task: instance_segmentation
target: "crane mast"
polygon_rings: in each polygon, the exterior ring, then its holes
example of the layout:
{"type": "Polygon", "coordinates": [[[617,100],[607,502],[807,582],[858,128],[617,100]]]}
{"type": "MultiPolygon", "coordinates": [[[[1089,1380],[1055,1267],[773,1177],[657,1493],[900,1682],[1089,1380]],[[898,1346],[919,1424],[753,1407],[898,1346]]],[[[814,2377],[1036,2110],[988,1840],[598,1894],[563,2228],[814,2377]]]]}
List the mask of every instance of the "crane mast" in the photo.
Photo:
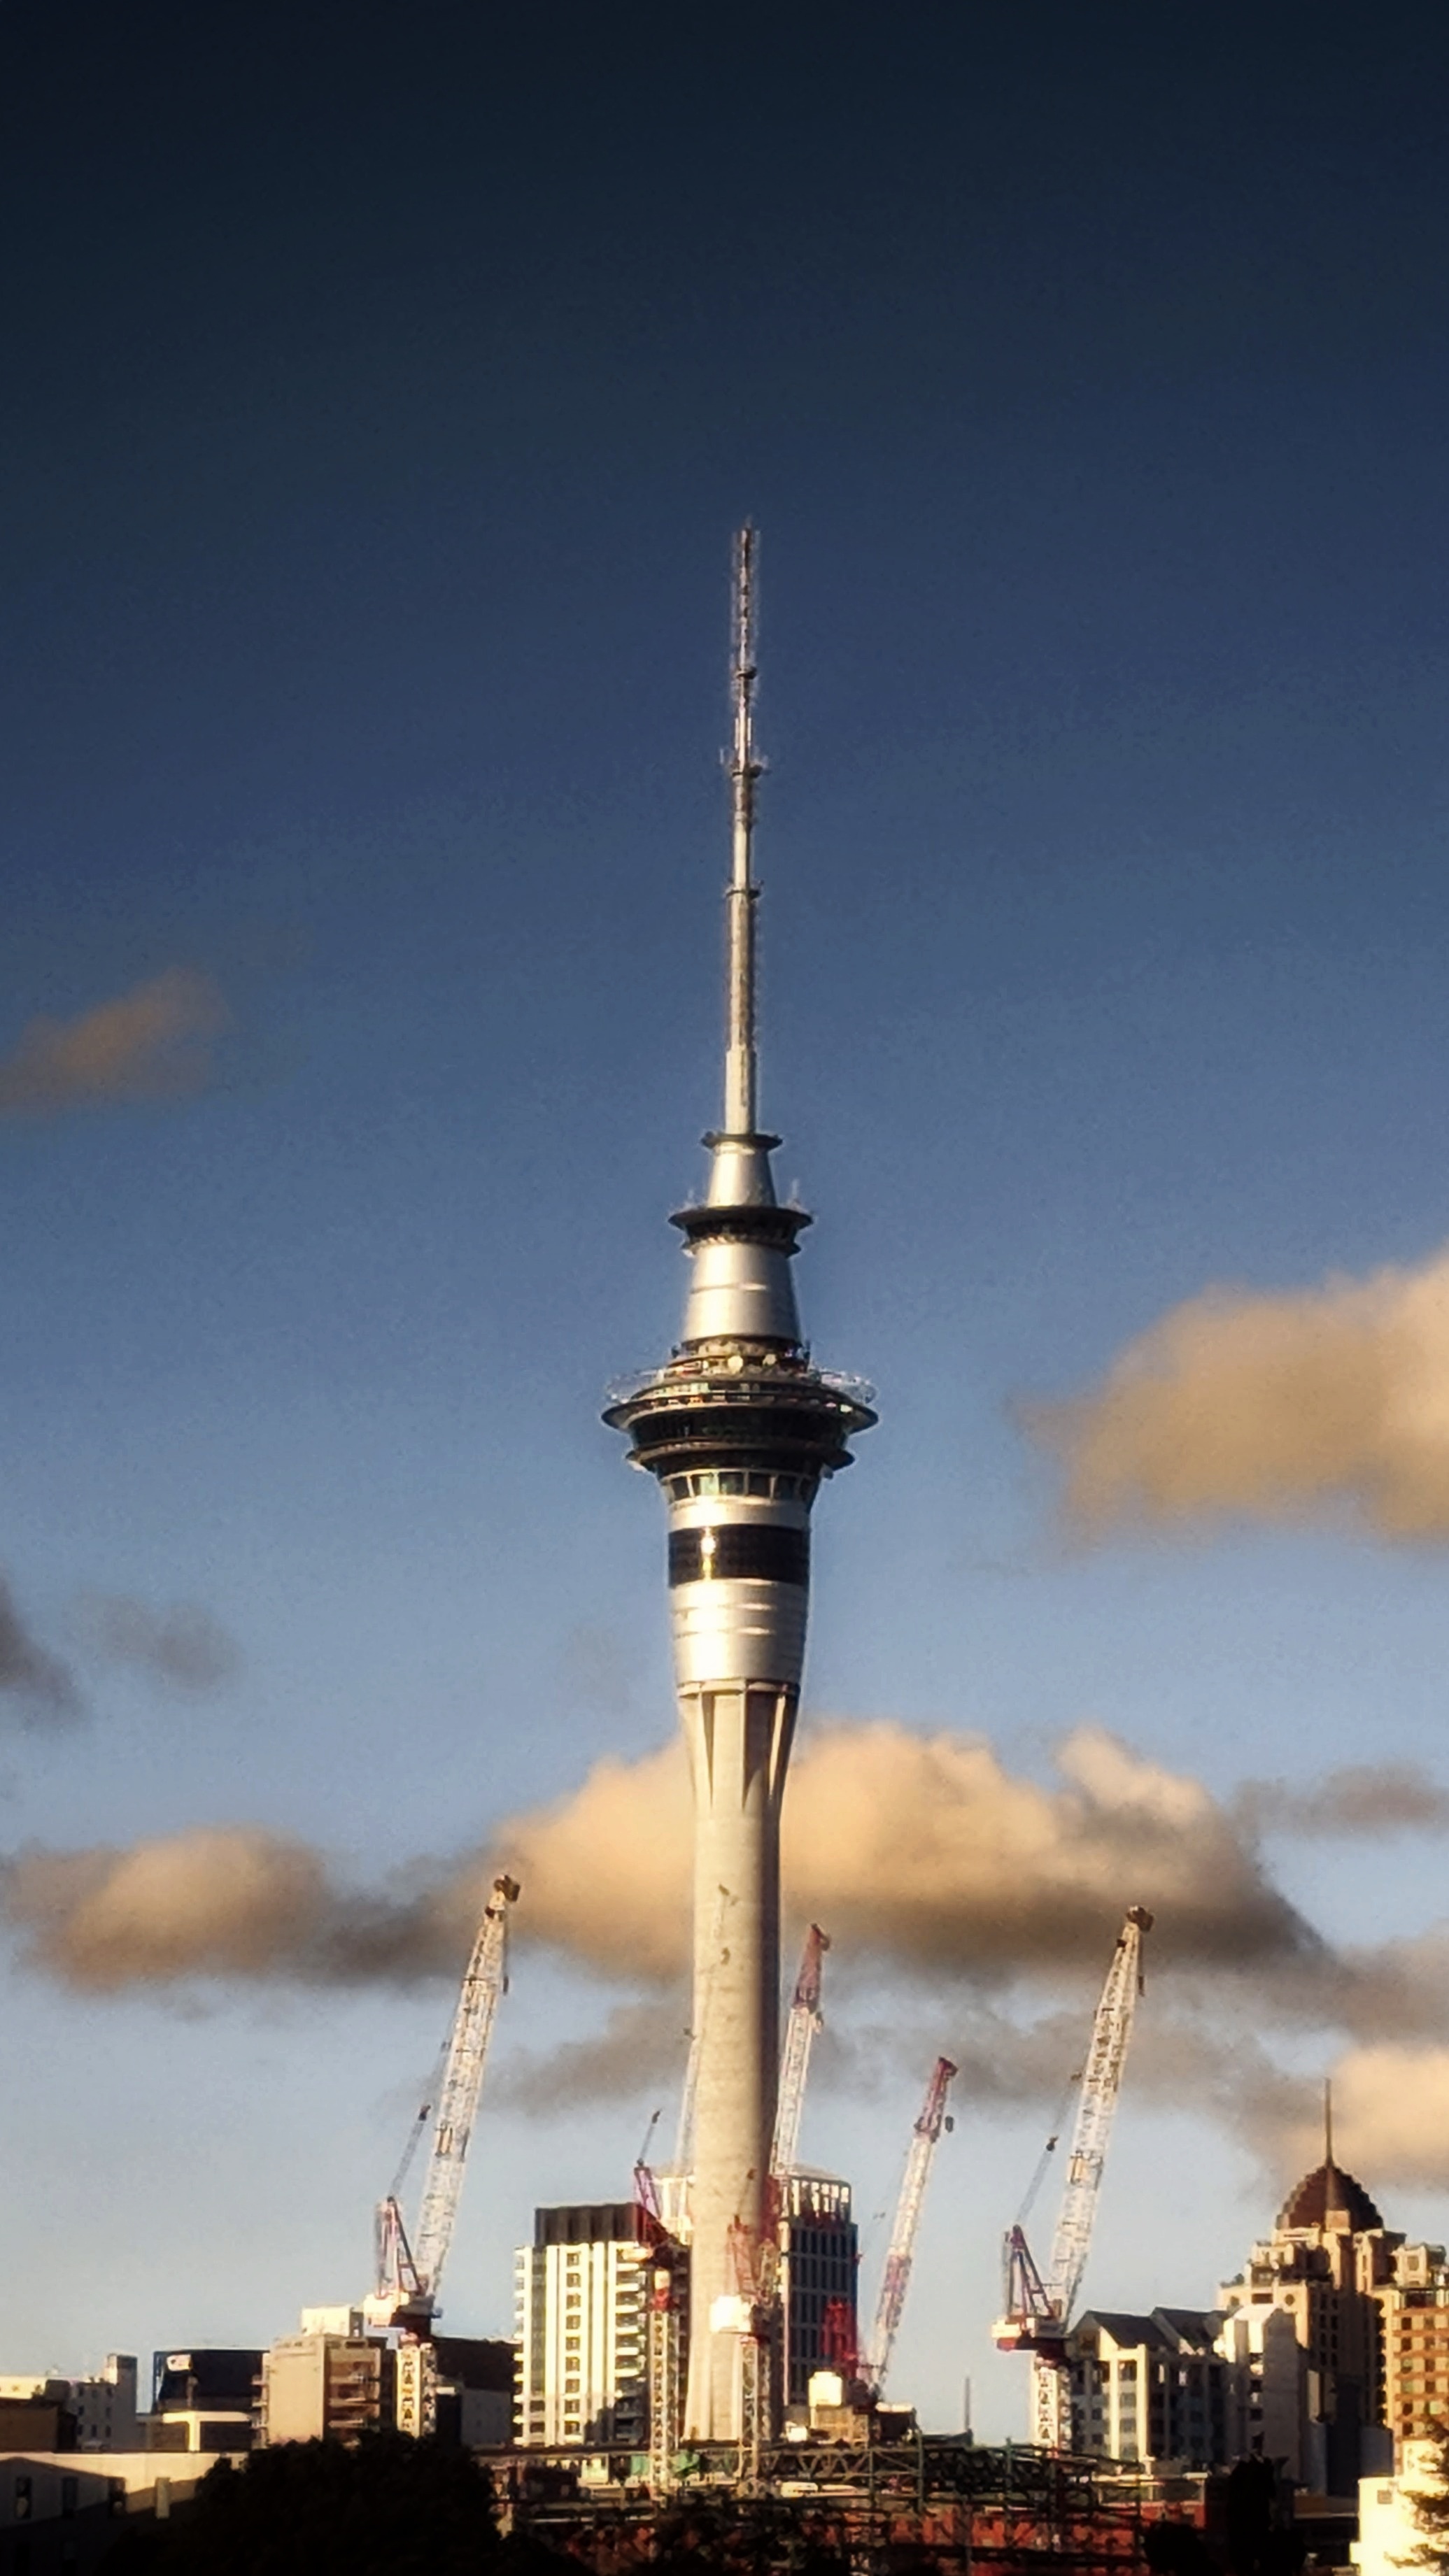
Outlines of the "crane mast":
{"type": "Polygon", "coordinates": [[[1142,1989],[1141,1953],[1143,1936],[1153,1919],[1142,1907],[1132,1907],[1126,1916],[1095,2016],[1048,2273],[1047,2288],[1055,2313],[1068,2325],[1079,2292],[1089,2254],[1105,2161],[1139,1994],[1142,1989]]]}
{"type": "MultiPolygon", "coordinates": [[[[786,2023],[764,2224],[756,2233],[737,2216],[728,2234],[739,2319],[741,2388],[740,2483],[749,2492],[759,2484],[761,2450],[774,2431],[777,2374],[785,2326],[780,2310],[780,2178],[794,2168],[813,2038],[823,2025],[820,2008],[823,1957],[831,1942],[818,1925],[810,1925],[786,2023]]],[[[657,2112],[633,2170],[640,2237],[656,2251],[648,2326],[652,2492],[662,2495],[671,2485],[681,2384],[679,2354],[681,2319],[674,2261],[680,2250],[668,2237],[656,2179],[647,2158],[657,2112]]],[[[676,2154],[677,2192],[686,2193],[692,2149],[700,2045],[713,1991],[706,1983],[699,2029],[693,2034],[682,2102],[676,2154]]],[[[709,1956],[721,1950],[729,1893],[723,1886],[717,1891],[709,1956]]]]}
{"type": "Polygon", "coordinates": [[[821,2002],[823,1956],[830,1946],[829,1938],[817,1924],[809,1927],[787,2021],[779,2083],[770,2172],[777,2179],[794,2169],[797,2161],[799,2135],[811,2052],[815,2036],[823,2026],[821,2002]]]}
{"type": "Polygon", "coordinates": [[[435,2308],[457,2216],[467,2153],[480,2096],[497,2006],[507,1984],[507,1930],[509,1913],[519,1894],[518,1882],[502,1875],[494,1881],[463,1980],[440,2091],[414,2251],[415,2265],[431,2309],[435,2308]]]}
{"type": "Polygon", "coordinates": [[[1065,2340],[1088,2260],[1115,2109],[1120,2092],[1138,1998],[1143,1990],[1142,1943],[1154,1920],[1145,1908],[1133,1905],[1127,1913],[1095,2012],[1050,2260],[1044,2277],[1036,2266],[1020,2221],[1009,2231],[1005,2246],[1006,2302],[994,2336],[1001,2349],[1027,2349],[1033,2362],[1032,2427],[1034,2440],[1050,2450],[1065,2448],[1068,2434],[1065,2376],[1065,2340]]]}
{"type": "Polygon", "coordinates": [[[494,1880],[466,1969],[434,2099],[436,2111],[416,2236],[410,2240],[400,2207],[401,2188],[432,2104],[423,2104],[391,2190],[377,2210],[376,2289],[366,2308],[376,2323],[406,2320],[423,2327],[437,2310],[439,2286],[454,2231],[468,2149],[478,2105],[498,2002],[507,1987],[507,1931],[509,1911],[520,1893],[517,1881],[503,1875],[494,1880]]]}
{"type": "Polygon", "coordinates": [[[914,2130],[879,2295],[869,2351],[869,2378],[877,2396],[884,2384],[909,2285],[916,2236],[934,2154],[943,2128],[951,2125],[945,2108],[950,2085],[959,2070],[951,2061],[941,2056],[936,2062],[914,2130]]]}

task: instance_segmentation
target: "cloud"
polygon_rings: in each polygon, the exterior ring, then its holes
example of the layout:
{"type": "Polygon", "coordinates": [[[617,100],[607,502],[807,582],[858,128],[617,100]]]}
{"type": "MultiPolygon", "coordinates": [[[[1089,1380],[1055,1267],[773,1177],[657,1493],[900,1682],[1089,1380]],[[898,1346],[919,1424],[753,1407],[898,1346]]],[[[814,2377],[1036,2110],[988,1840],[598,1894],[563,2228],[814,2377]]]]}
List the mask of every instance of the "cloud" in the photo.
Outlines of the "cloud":
{"type": "MultiPolygon", "coordinates": [[[[822,1921],[835,1938],[828,2026],[814,2061],[816,2088],[864,2093],[916,2080],[930,2053],[943,2046],[962,2069],[958,2099],[987,2114],[1037,2108],[1066,2127],[1095,1997],[1127,1902],[1155,1911],[1130,2073],[1133,2099],[1207,2118],[1259,2158],[1281,2195],[1321,2155],[1320,2072],[1333,2071],[1338,2152],[1372,2189],[1449,2186],[1449,1920],[1408,1939],[1334,1950],[1296,1912],[1268,1877],[1257,1834],[1393,1831],[1440,1791],[1412,1770],[1340,1771],[1299,1787],[1252,1782],[1230,1803],[1090,1726],[1067,1736],[1046,1782],[1013,1774],[980,1737],[877,1723],[826,1727],[800,1748],[787,1801],[784,1870],[789,1913],[822,1921]]],[[[633,1761],[602,1760],[571,1793],[501,1824],[484,1849],[406,1865],[377,1886],[355,1885],[310,1843],[254,1827],[225,1826],[72,1851],[25,1848],[0,1864],[0,1912],[29,1968],[90,1997],[150,1988],[189,2002],[206,1986],[285,1984],[315,1991],[456,1981],[493,1874],[505,1862],[524,1883],[513,1932],[632,1990],[609,2001],[595,2034],[543,2051],[504,2049],[490,2089],[496,2105],[543,2118],[605,2099],[663,2103],[667,2154],[686,2054],[690,1815],[684,1756],[673,1743],[633,1761]]]]}
{"type": "Polygon", "coordinates": [[[83,1703],[68,1668],[33,1639],[22,1622],[8,1581],[0,1574],[0,1693],[10,1700],[27,1723],[63,1721],[79,1715],[83,1703]]]}
{"type": "Polygon", "coordinates": [[[203,1089],[213,1076],[212,1041],[227,1027],[229,1014],[217,988],[207,976],[193,969],[173,968],[67,1022],[40,1016],[28,1023],[11,1054],[0,1062],[0,1114],[49,1114],[101,1104],[175,1097],[203,1089]]]}
{"type": "Polygon", "coordinates": [[[506,1822],[493,1837],[493,1847],[524,1884],[519,1911],[519,1936],[544,1940],[604,1974],[669,1983],[685,1971],[690,1949],[692,1807],[683,1747],[674,1742],[631,1763],[609,1755],[595,1764],[577,1791],[506,1822]]]}
{"type": "Polygon", "coordinates": [[[134,1666],[178,1692],[202,1693],[219,1687],[241,1668],[240,1649],[212,1615],[198,1605],[178,1604],[161,1611],[128,1596],[86,1594],[76,1606],[75,1623],[87,1652],[100,1660],[134,1666]]]}
{"type": "Polygon", "coordinates": [[[1068,1517],[1080,1535],[1095,1539],[1123,1525],[1163,1531],[1230,1515],[1277,1523],[1337,1520],[1394,1543],[1449,1540],[1449,1252],[1448,1248],[1417,1269],[1385,1268],[1362,1282],[1333,1276],[1317,1289],[1276,1295],[1213,1287],[1171,1311],[1125,1347],[1098,1386],[1077,1398],[1026,1406],[1026,1425],[1062,1464],[1068,1517]]]}
{"type": "MultiPolygon", "coordinates": [[[[1098,1974],[1129,1900],[1157,1912],[1156,1955],[1194,1969],[1277,1975],[1315,1988],[1331,1963],[1324,1945],[1266,1877],[1252,1844],[1202,1785],[1143,1760],[1100,1729],[1078,1729],[1059,1749],[1056,1785],[1013,1777],[981,1739],[879,1723],[828,1728],[801,1750],[786,1810],[783,1871],[791,1912],[823,1922],[846,1948],[890,1970],[995,1990],[1024,1974],[1052,1980],[1098,1974]]],[[[209,1830],[119,1850],[19,1856],[0,1884],[0,1911],[30,1939],[32,1958],[72,1982],[115,1984],[207,1974],[279,1976],[312,1982],[401,1981],[457,1971],[494,1869],[505,1864],[524,1883],[516,1935],[550,1945],[602,1976],[668,1988],[686,1975],[690,1944],[690,1801],[683,1751],[674,1743],[632,1762],[601,1760],[573,1793],[500,1825],[485,1852],[412,1865],[382,1891],[351,1891],[311,1848],[244,1828],[209,1830]],[[212,1872],[222,1931],[211,1936],[212,1872]]]]}
{"type": "Polygon", "coordinates": [[[1360,2041],[1449,2039],[1449,1923],[1439,1922],[1417,1935],[1372,1946],[1355,1947],[1342,1953],[1337,1965],[1334,2020],[1360,2041]]]}
{"type": "MultiPolygon", "coordinates": [[[[1068,1736],[1047,1782],[1014,1775],[980,1738],[876,1723],[825,1728],[801,1748],[786,1809],[785,1882],[790,1913],[825,1923],[856,1996],[849,2015],[833,2007],[815,2071],[822,2085],[861,2091],[944,2046],[962,2068],[961,2098],[982,2110],[1061,2109],[1126,1902],[1145,1902],[1156,1914],[1131,2062],[1133,2097],[1199,2113],[1246,2143],[1286,2187],[1317,2155],[1318,2078],[1294,2071],[1294,2056],[1334,2069],[1340,2151],[1372,2187],[1449,2181],[1449,1921],[1408,1940],[1333,1950],[1269,1880],[1255,1838],[1259,1818],[1306,1830],[1374,1830],[1403,1813],[1405,1773],[1381,1795],[1367,1775],[1342,1771],[1297,1791],[1262,1783],[1233,1805],[1092,1727],[1068,1736]],[[874,1985],[892,1997],[888,2018],[868,1999],[874,1985]]],[[[278,1982],[316,1990],[456,1980],[494,1870],[504,1861],[524,1883],[513,1932],[634,1990],[612,2001],[595,2034],[553,2049],[501,2057],[494,2100],[540,2117],[603,2099],[662,2098],[669,2130],[686,2050],[690,1831],[685,1761],[674,1744],[633,1761],[600,1761],[574,1792],[500,1825],[485,1850],[411,1863],[377,1887],[352,1884],[312,1844],[257,1828],[225,1826],[70,1852],[25,1848],[0,1865],[0,1911],[29,1967],[84,1995],[278,1982]]]]}
{"type": "Polygon", "coordinates": [[[323,1865],[307,1847],[258,1832],[220,1828],[138,1843],[127,1851],[98,1848],[63,1854],[27,1851],[8,1863],[0,1887],[6,1917],[28,1930],[28,1957],[81,1990],[100,1991],[203,1974],[268,1976],[308,1941],[322,1897],[323,1865]]]}
{"type": "Polygon", "coordinates": [[[0,1865],[0,1918],[21,1934],[24,1960],[79,1992],[112,1992],[138,1985],[172,1985],[202,1978],[287,1981],[311,1986],[400,1983],[459,1973],[481,1904],[472,1887],[449,1879],[371,1893],[336,1884],[321,1854],[299,1840],[247,1827],[201,1828],[120,1848],[101,1846],[65,1853],[26,1848],[0,1865]]]}
{"type": "MultiPolygon", "coordinates": [[[[1309,1960],[1323,1945],[1267,1879],[1251,1842],[1202,1785],[1142,1759],[1100,1728],[1079,1728],[1059,1747],[1057,1787],[1010,1775],[985,1740],[948,1732],[924,1737],[890,1721],[829,1726],[808,1739],[796,1757],[784,1813],[782,1873],[791,1914],[825,1923],[846,1946],[907,1970],[998,1982],[1026,1970],[1084,1964],[1108,1948],[1130,1900],[1160,1914],[1159,1953],[1211,1966],[1309,1960]]],[[[667,1980],[686,1968],[690,1935],[690,1798],[683,1750],[674,1743],[630,1764],[607,1756],[568,1797],[510,1820],[496,1846],[526,1884],[526,1930],[608,1974],[667,1980]]]]}
{"type": "Polygon", "coordinates": [[[545,2052],[522,2052],[504,2061],[489,2086],[494,2104],[541,2115],[602,2100],[631,2098],[643,2089],[657,2086],[669,2107],[664,2118],[662,2143],[656,2143],[655,2162],[664,2162],[673,2144],[673,2092],[677,2093],[688,2045],[689,2000],[683,1985],[618,2004],[609,2012],[602,2029],[595,2037],[563,2043],[545,2052]]]}
{"type": "Polygon", "coordinates": [[[1057,1749],[1058,1786],[1010,1775],[985,1740],[943,1732],[926,1737],[889,1722],[828,1728],[808,1743],[797,1760],[784,1818],[784,1878],[790,1903],[844,1941],[908,1968],[992,1981],[1037,1968],[1073,1967],[1097,1959],[1114,1936],[1128,1901],[1146,1904],[1160,1919],[1153,1943],[1159,1957],[1221,1968],[1307,1958],[1322,1948],[1315,1934],[1267,1879],[1254,1850],[1203,1785],[1142,1758],[1100,1727],[1079,1728],[1057,1749]]]}
{"type": "Polygon", "coordinates": [[[1302,1789],[1281,1781],[1249,1781],[1241,1785],[1233,1800],[1234,1812],[1252,1834],[1275,1832],[1308,1839],[1341,1837],[1367,1839],[1408,1831],[1443,1832],[1449,1825],[1449,1790],[1416,1764],[1388,1764],[1380,1766],[1347,1766],[1302,1789]]]}
{"type": "Polygon", "coordinates": [[[1335,2067],[1333,2079],[1335,2142],[1352,2161],[1354,2170],[1370,2177],[1375,2197],[1383,2185],[1449,2187],[1449,2045],[1419,2049],[1383,2044],[1351,2050],[1335,2067]]]}

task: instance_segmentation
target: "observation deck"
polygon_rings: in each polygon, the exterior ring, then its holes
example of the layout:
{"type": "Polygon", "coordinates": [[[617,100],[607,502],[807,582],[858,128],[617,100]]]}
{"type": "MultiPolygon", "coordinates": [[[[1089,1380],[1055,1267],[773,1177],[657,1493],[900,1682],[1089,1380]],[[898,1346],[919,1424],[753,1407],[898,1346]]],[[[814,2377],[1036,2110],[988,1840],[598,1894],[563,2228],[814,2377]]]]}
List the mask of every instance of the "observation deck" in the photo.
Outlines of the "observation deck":
{"type": "Polygon", "coordinates": [[[663,1480],[707,1466],[727,1471],[786,1472],[813,1482],[853,1463],[848,1441],[875,1425],[874,1390],[864,1379],[815,1367],[807,1350],[734,1346],[715,1349],[686,1347],[661,1366],[615,1383],[603,1419],[632,1439],[630,1463],[663,1480]]]}

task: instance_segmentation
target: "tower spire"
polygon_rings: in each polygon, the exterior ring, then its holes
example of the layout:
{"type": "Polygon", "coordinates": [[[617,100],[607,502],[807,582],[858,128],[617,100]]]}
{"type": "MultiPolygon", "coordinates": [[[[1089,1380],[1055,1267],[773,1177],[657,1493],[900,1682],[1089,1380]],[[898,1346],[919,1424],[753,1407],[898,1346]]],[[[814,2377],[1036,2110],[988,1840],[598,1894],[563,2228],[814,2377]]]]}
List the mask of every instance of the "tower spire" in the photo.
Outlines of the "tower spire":
{"type": "Polygon", "coordinates": [[[733,818],[732,869],[727,898],[728,942],[726,1047],[723,1134],[731,1138],[752,1138],[757,1127],[757,1069],[755,1035],[755,909],[759,890],[752,873],[755,788],[763,767],[753,740],[753,698],[757,672],[755,653],[755,572],[758,540],[754,527],[747,522],[736,535],[734,554],[732,656],[733,740],[729,757],[733,818]]]}

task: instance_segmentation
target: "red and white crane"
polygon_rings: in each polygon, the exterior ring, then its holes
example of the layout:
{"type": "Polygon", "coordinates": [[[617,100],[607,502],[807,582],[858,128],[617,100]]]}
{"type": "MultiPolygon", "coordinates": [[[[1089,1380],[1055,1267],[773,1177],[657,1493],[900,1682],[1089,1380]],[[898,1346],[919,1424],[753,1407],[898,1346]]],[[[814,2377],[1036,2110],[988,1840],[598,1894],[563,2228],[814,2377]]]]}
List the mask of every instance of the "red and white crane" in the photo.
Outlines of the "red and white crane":
{"type": "MultiPolygon", "coordinates": [[[[756,2237],[740,2218],[730,2228],[730,2252],[738,2296],[742,2401],[741,2482],[748,2490],[758,2482],[761,2448],[774,2429],[775,2373],[785,2330],[780,2311],[780,2183],[795,2167],[812,2043],[821,2026],[822,1963],[830,1939],[817,1924],[808,1929],[785,2029],[764,2226],[756,2237]]],[[[651,2486],[656,2493],[667,2490],[679,2385],[677,2268],[670,2268],[671,2252],[657,2181],[647,2157],[658,2113],[654,2114],[634,2169],[635,2202],[641,2239],[653,2247],[657,2258],[650,2314],[651,2486]]],[[[682,2177],[691,2151],[699,2048],[697,2033],[691,2049],[681,2113],[677,2162],[682,2177]]],[[[719,1889],[711,1937],[711,1952],[720,1946],[729,1894],[719,1889]]],[[[700,2023],[708,2013],[711,1988],[706,1984],[700,2023]]]]}
{"type": "Polygon", "coordinates": [[[1121,2085],[1137,2001],[1143,1989],[1142,1943],[1154,1920],[1148,1910],[1135,1905],[1128,1909],[1094,2018],[1050,2261],[1045,2276],[1037,2269],[1020,2218],[1005,2239],[1005,2306],[993,2332],[999,2349],[1028,2351],[1032,2358],[1032,2438],[1044,2448],[1058,2451],[1068,2446],[1066,2339],[1089,2255],[1112,2124],[1121,2085]]]}
{"type": "Polygon", "coordinates": [[[879,2396],[885,2380],[906,2299],[920,2217],[935,2150],[943,2129],[953,2125],[945,2108],[950,2086],[959,2070],[948,2058],[937,2058],[920,2114],[915,2123],[867,2354],[862,2360],[862,2372],[875,2396],[879,2396]]]}
{"type": "Polygon", "coordinates": [[[520,1892],[517,1881],[502,1875],[493,1882],[464,1975],[436,2098],[436,2112],[416,2234],[411,2241],[400,2210],[399,2191],[432,2103],[423,2105],[393,2188],[378,2210],[376,2289],[366,2308],[373,2321],[424,2325],[437,2312],[439,2289],[455,2226],[466,2162],[498,2004],[507,1987],[507,1934],[509,1913],[520,1892]]]}
{"type": "Polygon", "coordinates": [[[830,1948],[829,1937],[814,1923],[808,1930],[786,2025],[771,2154],[771,2174],[776,2180],[793,2170],[797,2162],[799,2137],[811,2050],[815,2036],[823,2026],[821,2004],[823,1956],[830,1948]]]}

